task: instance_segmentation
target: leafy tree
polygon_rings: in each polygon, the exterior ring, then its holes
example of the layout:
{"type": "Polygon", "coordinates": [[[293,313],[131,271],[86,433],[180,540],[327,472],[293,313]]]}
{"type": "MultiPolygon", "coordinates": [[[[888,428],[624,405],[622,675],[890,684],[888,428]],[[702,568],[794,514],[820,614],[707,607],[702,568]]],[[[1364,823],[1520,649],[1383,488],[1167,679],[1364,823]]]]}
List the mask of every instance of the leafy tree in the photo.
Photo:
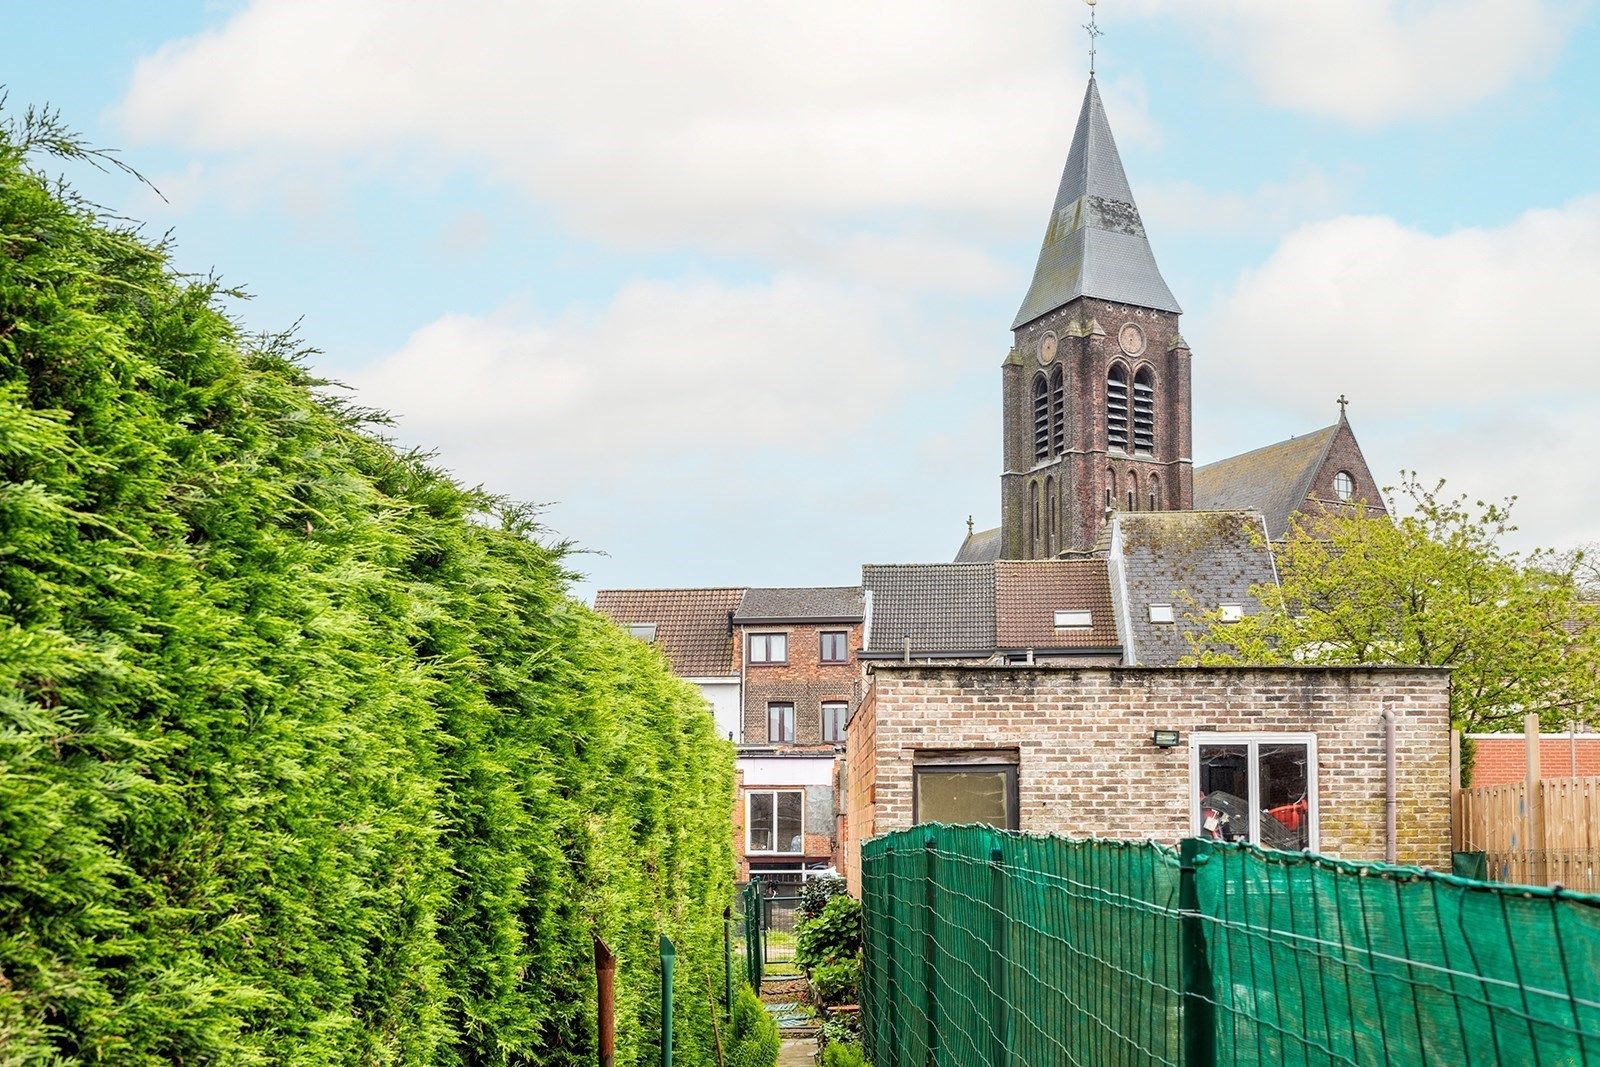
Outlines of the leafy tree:
{"type": "MultiPolygon", "coordinates": [[[[530,509],[457,484],[425,459],[386,442],[379,417],[348,405],[306,368],[314,354],[291,336],[248,337],[222,312],[220,284],[174,273],[165,246],[110,223],[31,163],[39,152],[104,163],[44,112],[0,128],[0,1064],[571,1064],[594,1059],[592,935],[601,934],[617,954],[618,1064],[652,1063],[659,1021],[656,937],[673,936],[685,990],[721,973],[721,910],[731,896],[732,753],[693,688],[671,676],[658,653],[569,598],[568,545],[548,542],[530,509]]],[[[706,998],[681,997],[676,1044],[687,1066],[715,1062],[706,998]]]]}
{"type": "Polygon", "coordinates": [[[1505,547],[1514,499],[1496,505],[1444,497],[1444,482],[1426,488],[1409,472],[1397,492],[1410,504],[1397,519],[1358,510],[1296,523],[1277,557],[1280,585],[1254,588],[1263,611],[1230,624],[1208,615],[1192,643],[1195,661],[1208,664],[1298,663],[1344,665],[1389,663],[1454,667],[1451,714],[1455,725],[1469,731],[1520,729],[1523,714],[1537,712],[1548,729],[1592,715],[1600,690],[1600,614],[1582,597],[1579,580],[1588,558],[1579,552],[1561,556],[1542,550],[1520,555],[1505,547]]]}

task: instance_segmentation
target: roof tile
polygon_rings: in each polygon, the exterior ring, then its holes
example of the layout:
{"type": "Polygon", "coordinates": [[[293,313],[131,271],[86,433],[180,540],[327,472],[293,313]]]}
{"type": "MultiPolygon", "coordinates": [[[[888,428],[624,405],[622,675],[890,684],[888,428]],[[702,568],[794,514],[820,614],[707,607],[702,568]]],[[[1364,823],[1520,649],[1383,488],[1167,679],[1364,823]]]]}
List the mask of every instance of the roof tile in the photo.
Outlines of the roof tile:
{"type": "Polygon", "coordinates": [[[705,589],[647,589],[602,590],[596,593],[595,609],[620,625],[651,623],[657,625],[655,642],[668,660],[674,673],[681,677],[726,677],[737,673],[729,616],[738,606],[745,590],[741,588],[713,588],[705,589]]]}

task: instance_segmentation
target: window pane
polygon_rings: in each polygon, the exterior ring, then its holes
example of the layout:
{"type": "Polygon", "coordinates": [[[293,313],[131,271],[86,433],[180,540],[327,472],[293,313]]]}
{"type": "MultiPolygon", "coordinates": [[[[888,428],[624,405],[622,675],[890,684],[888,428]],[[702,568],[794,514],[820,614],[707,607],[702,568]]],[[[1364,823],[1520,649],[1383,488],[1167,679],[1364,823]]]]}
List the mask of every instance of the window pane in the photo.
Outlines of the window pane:
{"type": "Polygon", "coordinates": [[[787,635],[770,635],[769,659],[774,662],[787,661],[787,635]]]}
{"type": "Polygon", "coordinates": [[[777,852],[803,853],[802,818],[803,794],[795,792],[776,793],[777,807],[776,817],[777,839],[777,852]]]}
{"type": "Polygon", "coordinates": [[[748,795],[748,815],[749,835],[751,851],[774,851],[773,824],[773,803],[774,795],[770,793],[752,793],[748,795]]]}
{"type": "Polygon", "coordinates": [[[848,708],[848,704],[836,702],[822,703],[822,736],[824,741],[843,741],[848,708]]]}
{"type": "Polygon", "coordinates": [[[1263,744],[1258,745],[1258,782],[1262,812],[1259,843],[1264,847],[1294,851],[1310,849],[1310,807],[1307,745],[1301,744],[1263,744]]]}
{"type": "Polygon", "coordinates": [[[1248,751],[1246,745],[1201,745],[1199,754],[1200,833],[1202,837],[1228,841],[1249,841],[1251,823],[1248,778],[1248,751]]]}
{"type": "Polygon", "coordinates": [[[1010,807],[1009,770],[985,768],[959,771],[931,771],[919,769],[916,773],[916,801],[918,821],[954,824],[981,823],[1001,828],[1015,828],[1014,814],[1010,807]]]}

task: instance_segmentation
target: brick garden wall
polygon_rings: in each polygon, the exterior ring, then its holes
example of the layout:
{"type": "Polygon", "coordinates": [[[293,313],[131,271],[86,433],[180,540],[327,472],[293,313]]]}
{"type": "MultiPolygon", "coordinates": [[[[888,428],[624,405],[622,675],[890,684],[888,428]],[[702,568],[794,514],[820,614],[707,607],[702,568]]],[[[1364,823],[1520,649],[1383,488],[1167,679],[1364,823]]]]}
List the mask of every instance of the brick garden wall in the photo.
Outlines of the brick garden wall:
{"type": "Polygon", "coordinates": [[[856,886],[861,839],[912,825],[912,766],[918,749],[1017,748],[1021,830],[1173,842],[1190,833],[1189,741],[1191,732],[1308,732],[1317,735],[1320,852],[1347,858],[1381,860],[1385,854],[1385,775],[1383,709],[1392,708],[1397,717],[1398,860],[1449,869],[1449,675],[1425,669],[1163,668],[875,667],[869,699],[848,732],[848,873],[856,886]],[[1153,729],[1180,729],[1181,746],[1159,750],[1150,742],[1153,729]]]}

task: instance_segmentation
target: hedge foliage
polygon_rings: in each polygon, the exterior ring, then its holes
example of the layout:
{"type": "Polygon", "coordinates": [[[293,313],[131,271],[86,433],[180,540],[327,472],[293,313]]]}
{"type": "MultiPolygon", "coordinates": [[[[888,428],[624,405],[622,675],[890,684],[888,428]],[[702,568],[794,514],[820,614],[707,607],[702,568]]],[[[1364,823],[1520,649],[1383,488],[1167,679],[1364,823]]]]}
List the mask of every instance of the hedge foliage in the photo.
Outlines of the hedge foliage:
{"type": "Polygon", "coordinates": [[[781,1037],[775,1021],[749,985],[741,984],[736,992],[732,1012],[732,1026],[730,1046],[726,1056],[727,1067],[774,1067],[781,1048],[781,1037]]]}
{"type": "Polygon", "coordinates": [[[618,953],[619,1064],[653,1063],[659,996],[656,935],[666,931],[679,948],[679,1063],[714,1063],[706,978],[721,978],[721,910],[730,898],[732,755],[693,689],[671,677],[659,657],[568,597],[564,546],[542,544],[531,511],[467,488],[382,439],[372,416],[333,399],[292,337],[247,338],[221,310],[217,283],[175,275],[164,246],[110,223],[32,169],[41,149],[83,155],[47,118],[9,124],[0,144],[0,1064],[570,1064],[593,1060],[591,931],[618,953]]]}

